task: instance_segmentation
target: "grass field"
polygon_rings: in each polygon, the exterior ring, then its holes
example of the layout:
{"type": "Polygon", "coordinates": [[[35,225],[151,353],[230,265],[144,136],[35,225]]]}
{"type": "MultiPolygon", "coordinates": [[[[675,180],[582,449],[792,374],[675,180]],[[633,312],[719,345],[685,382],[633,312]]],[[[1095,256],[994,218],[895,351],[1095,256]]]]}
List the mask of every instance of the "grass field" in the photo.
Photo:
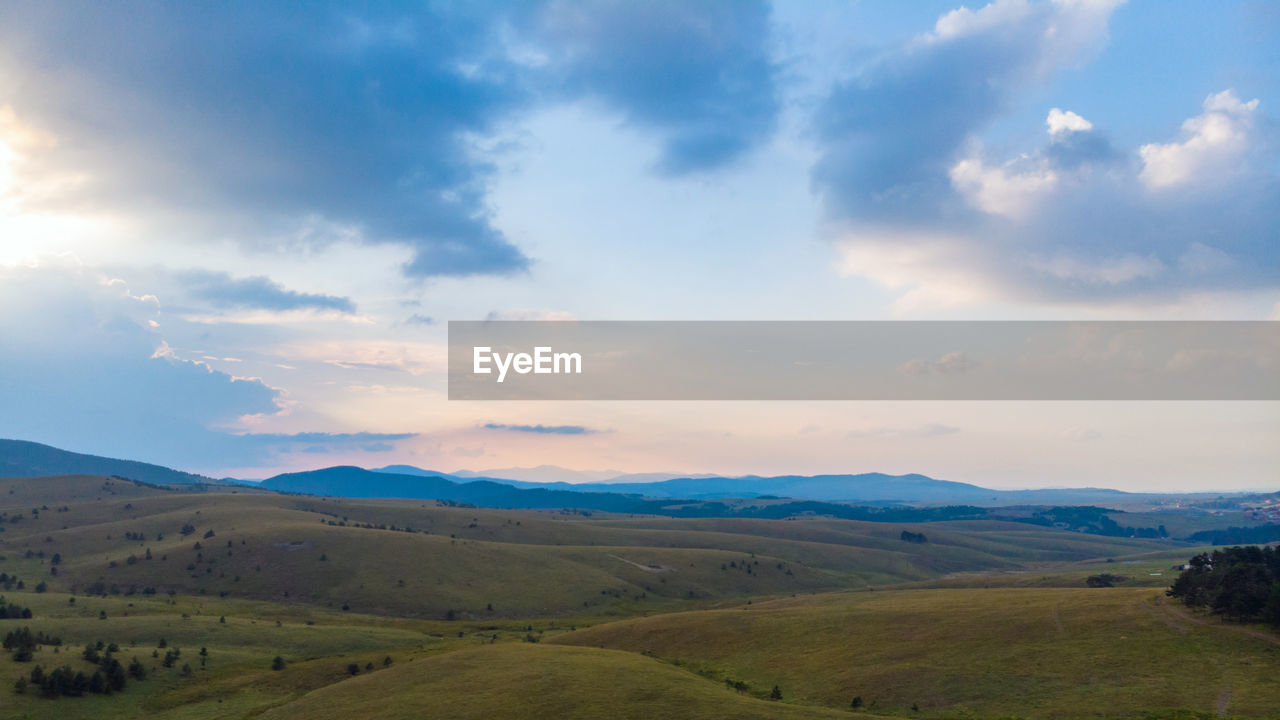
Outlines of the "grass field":
{"type": "Polygon", "coordinates": [[[1202,619],[1165,604],[1162,593],[1146,589],[1001,588],[846,592],[752,604],[734,609],[679,613],[607,624],[562,636],[554,641],[647,653],[711,678],[741,679],[758,688],[777,685],[798,702],[835,708],[849,707],[854,696],[881,712],[929,717],[1016,716],[1038,717],[1133,716],[1144,710],[1226,711],[1245,717],[1273,717],[1280,703],[1280,638],[1266,633],[1246,634],[1236,627],[1202,619]]]}
{"type": "Polygon", "coordinates": [[[484,619],[589,614],[616,616],[732,601],[749,596],[773,596],[939,579],[956,572],[1023,571],[1039,563],[1091,560],[1168,549],[1162,542],[1081,535],[1014,523],[885,524],[813,518],[789,520],[681,520],[647,517],[588,516],[548,511],[507,511],[446,507],[420,502],[362,502],[234,491],[180,492],[85,476],[0,481],[0,510],[9,518],[0,537],[0,568],[60,590],[176,593],[309,603],[320,607],[395,616],[484,619]],[[905,543],[898,537],[904,529],[928,533],[927,544],[905,543]]]}
{"type": "Polygon", "coordinates": [[[0,634],[23,627],[62,638],[62,646],[42,645],[28,664],[0,657],[0,716],[20,718],[505,718],[550,717],[816,718],[855,715],[940,718],[1211,717],[1269,718],[1280,705],[1280,648],[1269,631],[1225,625],[1163,604],[1162,590],[1194,549],[1162,541],[1104,538],[1014,523],[879,524],[810,517],[784,520],[682,519],[448,507],[421,501],[346,501],[219,488],[203,492],[164,489],[95,477],[0,480],[0,571],[8,576],[3,602],[31,608],[33,618],[0,620],[0,634]],[[52,700],[9,690],[36,665],[92,671],[80,651],[99,641],[120,646],[115,656],[127,665],[136,656],[150,675],[119,693],[52,700]],[[1127,577],[1117,588],[1085,589],[1085,577],[1103,572],[1127,577]],[[903,542],[902,530],[926,533],[928,543],[903,542]],[[166,668],[162,656],[178,647],[182,655],[166,668]]]}

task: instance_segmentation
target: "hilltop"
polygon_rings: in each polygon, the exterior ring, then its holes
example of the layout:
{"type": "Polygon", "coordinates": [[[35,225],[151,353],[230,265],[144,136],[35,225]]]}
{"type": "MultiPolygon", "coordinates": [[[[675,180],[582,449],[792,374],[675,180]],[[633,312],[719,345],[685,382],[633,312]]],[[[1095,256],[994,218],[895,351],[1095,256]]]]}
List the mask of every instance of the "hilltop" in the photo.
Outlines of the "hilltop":
{"type": "Polygon", "coordinates": [[[222,482],[211,478],[148,463],[77,453],[34,442],[6,439],[0,439],[0,477],[32,477],[81,474],[86,475],[113,475],[154,484],[212,484],[222,482]]]}

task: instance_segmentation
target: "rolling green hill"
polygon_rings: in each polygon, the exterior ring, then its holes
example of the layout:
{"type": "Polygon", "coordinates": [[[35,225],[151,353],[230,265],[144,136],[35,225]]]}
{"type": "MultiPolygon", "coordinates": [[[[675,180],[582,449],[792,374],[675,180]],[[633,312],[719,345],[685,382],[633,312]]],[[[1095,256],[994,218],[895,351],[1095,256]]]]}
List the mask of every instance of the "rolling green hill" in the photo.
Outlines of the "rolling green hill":
{"type": "Polygon", "coordinates": [[[1153,541],[1104,538],[1020,524],[990,522],[905,525],[810,518],[788,520],[655,518],[451,507],[432,502],[370,502],[287,496],[234,489],[186,493],[101,477],[0,480],[1,552],[20,576],[46,582],[50,588],[93,594],[195,593],[211,596],[299,602],[396,616],[485,618],[633,613],[731,601],[744,597],[782,595],[942,578],[951,573],[1020,569],[1039,562],[1096,559],[1163,548],[1153,541]],[[928,531],[929,543],[904,543],[899,536],[904,529],[928,531]]]}
{"type": "Polygon", "coordinates": [[[862,697],[861,714],[932,718],[994,718],[1153,717],[1182,719],[1220,712],[1259,719],[1278,701],[1276,640],[1267,630],[1229,626],[1160,602],[1172,565],[1194,552],[1165,541],[1111,538],[1016,522],[976,520],[911,524],[805,517],[785,519],[689,518],[544,510],[485,509],[424,500],[358,500],[277,494],[249,487],[190,485],[165,487],[101,476],[0,479],[0,596],[33,617],[0,620],[0,634],[27,627],[63,642],[38,646],[30,663],[0,658],[0,694],[7,716],[68,720],[135,717],[198,718],[568,717],[815,718],[853,715],[852,698],[862,697]],[[93,673],[80,651],[98,641],[119,646],[116,656],[125,664],[137,656],[149,675],[119,693],[52,700],[8,690],[36,664],[93,673]],[[1128,576],[1120,588],[1084,589],[1085,577],[1103,572],[1128,576]],[[183,655],[166,667],[164,654],[179,647],[183,655]],[[768,699],[775,684],[783,699],[768,699]]]}
{"type": "Polygon", "coordinates": [[[458,720],[490,720],[494,718],[554,718],[590,720],[609,718],[644,720],[656,718],[767,720],[801,720],[850,717],[848,712],[771,702],[724,687],[670,665],[637,654],[597,649],[520,643],[489,646],[445,654],[337,683],[263,714],[263,720],[302,718],[344,720],[355,717],[375,717],[389,720],[431,718],[458,720]]]}
{"type": "Polygon", "coordinates": [[[1167,605],[1159,590],[1110,588],[1106,589],[966,589],[837,593],[761,603],[736,608],[671,614],[610,623],[558,637],[553,642],[626,650],[654,656],[713,679],[744,680],[754,687],[778,685],[797,702],[834,708],[848,708],[855,696],[873,711],[927,717],[1137,717],[1142,711],[1216,713],[1255,718],[1271,717],[1280,703],[1280,637],[1263,630],[1224,625],[1167,605]]]}

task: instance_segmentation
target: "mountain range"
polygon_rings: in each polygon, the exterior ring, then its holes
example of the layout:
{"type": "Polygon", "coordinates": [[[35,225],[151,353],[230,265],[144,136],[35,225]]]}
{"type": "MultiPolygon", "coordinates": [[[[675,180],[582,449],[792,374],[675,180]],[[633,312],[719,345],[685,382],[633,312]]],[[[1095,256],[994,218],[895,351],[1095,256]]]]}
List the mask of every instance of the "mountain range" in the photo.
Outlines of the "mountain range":
{"type": "MultiPolygon", "coordinates": [[[[512,478],[516,469],[450,473],[423,469],[408,465],[392,465],[373,470],[379,473],[443,478],[461,482],[480,480],[504,484],[523,489],[545,489],[582,492],[635,494],[653,498],[704,500],[718,498],[798,498],[829,502],[954,504],[959,503],[983,506],[1053,504],[1094,504],[1141,498],[1143,494],[1098,488],[1018,490],[997,490],[966,483],[940,480],[919,474],[895,475],[881,473],[762,476],[735,476],[699,475],[671,477],[669,473],[618,475],[601,482],[530,481],[512,478]]],[[[541,466],[540,471],[556,469],[552,466],[541,466]]]]}
{"type": "Polygon", "coordinates": [[[235,482],[280,491],[347,497],[395,497],[433,499],[501,507],[571,507],[641,513],[658,501],[669,506],[675,501],[703,502],[721,499],[757,499],[771,502],[783,499],[798,499],[828,503],[997,506],[1110,504],[1152,496],[1098,488],[1019,490],[997,490],[966,483],[941,480],[918,474],[892,475],[881,473],[721,477],[708,475],[669,478],[668,473],[609,475],[608,481],[580,482],[522,480],[497,474],[555,478],[557,472],[573,473],[551,466],[528,469],[510,468],[481,474],[470,472],[447,473],[396,464],[373,470],[344,466],[278,475],[259,482],[215,479],[151,464],[76,453],[37,443],[17,440],[0,440],[0,476],[23,477],[75,474],[117,475],[155,484],[178,484],[235,482]]]}

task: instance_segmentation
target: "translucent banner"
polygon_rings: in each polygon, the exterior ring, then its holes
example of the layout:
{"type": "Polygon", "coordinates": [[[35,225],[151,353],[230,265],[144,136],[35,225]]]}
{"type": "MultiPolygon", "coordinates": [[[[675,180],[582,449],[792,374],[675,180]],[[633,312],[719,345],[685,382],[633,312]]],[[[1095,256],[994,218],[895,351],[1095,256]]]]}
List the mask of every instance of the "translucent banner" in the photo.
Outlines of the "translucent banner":
{"type": "Polygon", "coordinates": [[[866,321],[449,321],[449,399],[454,400],[1280,400],[1280,323],[1265,321],[1110,322],[1106,321],[930,321],[926,322],[866,321]]]}

